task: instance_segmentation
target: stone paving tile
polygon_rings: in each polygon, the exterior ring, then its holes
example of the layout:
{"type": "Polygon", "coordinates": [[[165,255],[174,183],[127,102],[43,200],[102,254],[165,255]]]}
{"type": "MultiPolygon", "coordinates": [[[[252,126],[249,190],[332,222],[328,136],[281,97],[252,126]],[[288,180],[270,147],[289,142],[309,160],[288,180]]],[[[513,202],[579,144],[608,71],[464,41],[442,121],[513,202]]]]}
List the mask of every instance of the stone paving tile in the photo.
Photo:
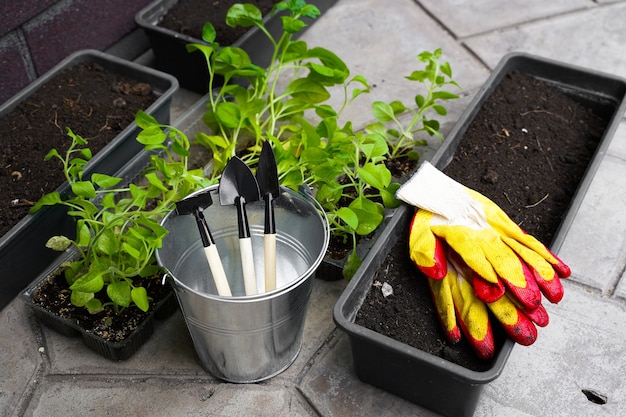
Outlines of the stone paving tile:
{"type": "Polygon", "coordinates": [[[586,195],[558,253],[572,269],[572,280],[597,288],[604,294],[611,293],[623,273],[626,262],[626,216],[623,211],[626,206],[626,178],[623,174],[626,167],[626,124],[624,120],[620,125],[586,195]]]}
{"type": "Polygon", "coordinates": [[[0,375],[0,410],[6,410],[1,413],[9,412],[17,407],[22,396],[26,394],[29,389],[29,383],[43,371],[43,363],[41,355],[38,350],[40,346],[37,335],[31,330],[29,316],[24,305],[18,299],[4,308],[0,313],[0,375]]]}
{"type": "Polygon", "coordinates": [[[548,327],[540,330],[537,342],[529,347],[515,346],[501,376],[486,387],[474,417],[503,416],[626,416],[626,386],[623,382],[623,377],[626,373],[626,348],[623,341],[623,336],[626,330],[626,310],[623,303],[618,303],[614,300],[594,295],[577,285],[565,282],[565,298],[557,305],[546,305],[551,321],[548,327]],[[593,390],[608,397],[608,402],[603,405],[591,403],[582,392],[583,389],[593,390]]]}
{"type": "Polygon", "coordinates": [[[361,74],[367,79],[372,87],[371,94],[359,97],[344,113],[343,120],[351,120],[357,130],[373,120],[371,113],[371,102],[378,100],[387,101],[400,100],[408,104],[413,103],[416,92],[415,84],[403,79],[414,70],[423,66],[416,58],[417,54],[426,50],[443,49],[444,61],[449,61],[456,81],[466,90],[470,91],[480,85],[487,77],[489,73],[484,66],[449,36],[445,34],[434,20],[411,0],[380,1],[374,0],[341,0],[332,7],[305,32],[302,37],[310,46],[322,46],[338,54],[352,71],[352,75],[361,74]]]}
{"type": "Polygon", "coordinates": [[[76,377],[70,380],[62,378],[50,378],[41,385],[24,414],[25,417],[33,416],[62,416],[73,417],[115,415],[121,416],[182,417],[204,416],[209,417],[239,417],[256,416],[263,417],[286,416],[314,416],[306,403],[295,389],[289,390],[255,384],[246,385],[214,384],[199,380],[161,379],[155,378],[134,378],[124,379],[108,378],[76,377]]]}
{"type": "Polygon", "coordinates": [[[433,417],[439,415],[432,412],[359,380],[353,368],[349,339],[343,332],[337,330],[333,337],[316,358],[310,370],[304,377],[298,386],[302,393],[323,417],[395,416],[408,416],[433,417]]]}
{"type": "Polygon", "coordinates": [[[546,2],[542,0],[515,0],[504,3],[492,0],[481,0],[469,2],[462,0],[443,1],[437,0],[415,0],[421,5],[438,18],[445,27],[457,37],[462,38],[529,21],[594,6],[594,2],[590,0],[561,0],[546,2]]]}
{"type": "Polygon", "coordinates": [[[623,77],[626,76],[626,50],[623,46],[626,42],[626,34],[623,23],[626,19],[626,1],[604,5],[593,9],[541,20],[465,39],[464,43],[492,69],[506,53],[513,52],[525,52],[547,57],[596,70],[615,74],[623,77]]]}

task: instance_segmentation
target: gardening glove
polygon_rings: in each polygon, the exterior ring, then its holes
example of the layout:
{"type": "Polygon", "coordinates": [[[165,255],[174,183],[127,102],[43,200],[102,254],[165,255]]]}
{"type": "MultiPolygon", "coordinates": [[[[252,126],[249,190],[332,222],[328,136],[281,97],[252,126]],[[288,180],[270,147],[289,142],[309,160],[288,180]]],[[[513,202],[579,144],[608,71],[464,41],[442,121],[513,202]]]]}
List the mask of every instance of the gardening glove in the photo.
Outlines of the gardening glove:
{"type": "Polygon", "coordinates": [[[565,264],[536,239],[523,231],[493,202],[479,193],[460,184],[439,171],[426,161],[414,176],[397,191],[397,198],[420,208],[412,221],[410,233],[411,257],[418,267],[428,276],[435,279],[441,279],[446,275],[447,265],[443,249],[444,240],[473,271],[470,279],[478,297],[487,302],[495,302],[504,296],[505,288],[528,310],[535,310],[541,303],[541,292],[552,302],[558,302],[564,294],[560,279],[569,276],[570,270],[565,264]]]}
{"type": "Polygon", "coordinates": [[[484,359],[492,357],[495,351],[493,335],[488,308],[512,340],[523,345],[530,345],[537,339],[537,331],[535,325],[544,326],[548,324],[548,316],[546,310],[541,306],[534,310],[525,310],[507,295],[492,303],[485,303],[476,297],[471,283],[466,279],[467,275],[472,273],[468,266],[454,252],[450,251],[447,261],[447,274],[443,279],[437,280],[427,277],[429,285],[439,318],[449,341],[453,344],[461,340],[457,325],[459,324],[463,334],[478,356],[484,359]]]}
{"type": "Polygon", "coordinates": [[[487,359],[493,356],[495,350],[492,330],[486,305],[475,296],[472,286],[455,268],[452,264],[448,264],[446,276],[442,279],[427,278],[437,313],[447,338],[453,345],[461,340],[461,331],[479,357],[483,359],[487,359]]]}

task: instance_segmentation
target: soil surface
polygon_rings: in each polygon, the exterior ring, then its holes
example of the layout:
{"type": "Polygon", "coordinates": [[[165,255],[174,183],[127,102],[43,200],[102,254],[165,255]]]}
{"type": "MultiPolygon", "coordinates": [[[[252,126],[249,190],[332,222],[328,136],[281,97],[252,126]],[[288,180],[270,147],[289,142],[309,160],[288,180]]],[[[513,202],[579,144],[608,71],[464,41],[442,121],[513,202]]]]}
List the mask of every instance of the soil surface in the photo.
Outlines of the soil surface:
{"type": "Polygon", "coordinates": [[[65,181],[60,160],[44,161],[45,156],[53,147],[63,154],[72,142],[67,133],[67,128],[88,140],[90,148],[94,155],[133,121],[138,110],[148,108],[156,99],[150,86],[107,71],[97,63],[81,63],[60,73],[14,109],[0,119],[0,236],[2,236],[26,215],[32,204],[45,194],[53,191],[65,181]]]}
{"type": "MultiPolygon", "coordinates": [[[[110,305],[101,312],[96,314],[89,314],[85,308],[78,308],[71,304],[70,299],[71,292],[63,274],[56,274],[48,277],[35,293],[33,297],[34,302],[57,316],[71,320],[80,327],[110,342],[120,342],[129,337],[154,309],[156,304],[171,292],[171,288],[167,285],[161,285],[161,276],[156,276],[136,279],[133,285],[146,287],[150,299],[150,307],[147,312],[143,312],[133,304],[129,307],[124,309],[117,315],[110,305]]],[[[104,302],[108,300],[105,290],[96,296],[104,302]]]]}
{"type": "MultiPolygon", "coordinates": [[[[374,276],[373,284],[355,319],[355,323],[414,347],[476,371],[485,371],[492,366],[493,360],[483,361],[477,357],[465,339],[455,345],[450,345],[443,332],[429,292],[426,278],[411,261],[408,255],[408,240],[407,233],[403,233],[399,240],[391,250],[374,276]],[[393,290],[393,295],[385,297],[382,291],[382,284],[389,284],[393,290]]],[[[505,336],[498,330],[494,335],[497,349],[502,345],[505,336]]]]}
{"type": "Polygon", "coordinates": [[[279,0],[258,0],[242,2],[233,0],[179,0],[167,13],[159,24],[160,26],[185,35],[201,40],[202,38],[202,28],[206,22],[211,22],[216,31],[216,42],[223,46],[231,45],[237,41],[250,28],[233,28],[226,25],[225,20],[228,11],[233,4],[238,3],[251,3],[255,5],[260,9],[263,16],[268,15],[272,8],[279,0]]]}
{"type": "MultiPolygon", "coordinates": [[[[596,148],[607,123],[606,119],[559,90],[526,75],[513,73],[505,77],[486,102],[465,133],[452,161],[444,171],[454,179],[492,199],[524,229],[547,245],[551,242],[596,148]]],[[[475,370],[491,367],[491,362],[483,362],[475,356],[467,344],[449,345],[440,327],[425,279],[409,259],[407,236],[403,235],[379,269],[367,297],[358,314],[356,322],[368,328],[420,349],[475,370]],[[392,286],[394,294],[384,299],[380,287],[385,281],[392,286]]],[[[496,321],[492,320],[495,328],[502,332],[496,321]]]]}
{"type": "Polygon", "coordinates": [[[505,77],[467,129],[452,161],[444,171],[447,175],[490,198],[497,204],[521,227],[544,243],[549,245],[590,162],[608,121],[556,88],[549,88],[542,82],[525,74],[513,73],[505,77]]]}

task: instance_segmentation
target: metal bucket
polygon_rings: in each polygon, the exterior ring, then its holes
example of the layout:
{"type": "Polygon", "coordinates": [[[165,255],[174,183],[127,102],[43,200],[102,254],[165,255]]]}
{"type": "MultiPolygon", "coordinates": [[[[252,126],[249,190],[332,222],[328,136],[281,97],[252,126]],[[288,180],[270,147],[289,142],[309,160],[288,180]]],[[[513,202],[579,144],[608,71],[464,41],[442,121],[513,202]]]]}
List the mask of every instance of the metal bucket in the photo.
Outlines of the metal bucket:
{"type": "Polygon", "coordinates": [[[156,256],[159,264],[166,269],[167,275],[172,282],[201,366],[214,376],[230,382],[249,383],[271,378],[289,367],[300,351],[305,318],[314,273],[325,255],[329,239],[329,227],[325,215],[311,196],[284,188],[280,197],[275,200],[276,238],[276,290],[262,294],[264,278],[263,236],[264,202],[256,202],[246,205],[250,226],[255,270],[259,295],[245,296],[240,257],[236,208],[232,206],[220,206],[216,185],[209,188],[214,202],[204,212],[221,258],[233,296],[228,298],[219,296],[208,265],[195,221],[192,215],[181,216],[172,211],[161,223],[169,232],[156,256]]]}

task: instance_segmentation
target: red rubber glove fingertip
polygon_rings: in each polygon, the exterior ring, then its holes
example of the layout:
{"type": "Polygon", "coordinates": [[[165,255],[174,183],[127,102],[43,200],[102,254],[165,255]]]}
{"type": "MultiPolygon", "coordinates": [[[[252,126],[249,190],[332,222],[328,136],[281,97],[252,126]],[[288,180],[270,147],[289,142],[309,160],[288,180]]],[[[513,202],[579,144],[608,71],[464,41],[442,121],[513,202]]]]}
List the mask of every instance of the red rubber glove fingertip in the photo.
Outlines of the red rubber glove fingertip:
{"type": "Polygon", "coordinates": [[[488,303],[495,302],[503,296],[505,292],[505,287],[499,280],[497,284],[489,282],[484,279],[479,275],[473,271],[472,276],[472,285],[474,289],[476,296],[482,301],[488,303]]]}

